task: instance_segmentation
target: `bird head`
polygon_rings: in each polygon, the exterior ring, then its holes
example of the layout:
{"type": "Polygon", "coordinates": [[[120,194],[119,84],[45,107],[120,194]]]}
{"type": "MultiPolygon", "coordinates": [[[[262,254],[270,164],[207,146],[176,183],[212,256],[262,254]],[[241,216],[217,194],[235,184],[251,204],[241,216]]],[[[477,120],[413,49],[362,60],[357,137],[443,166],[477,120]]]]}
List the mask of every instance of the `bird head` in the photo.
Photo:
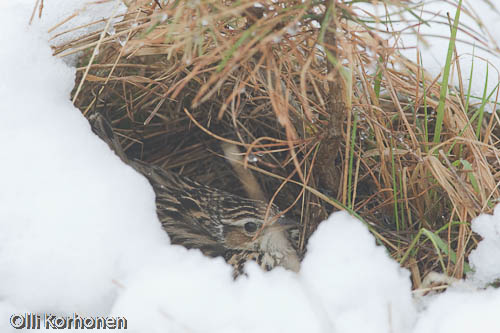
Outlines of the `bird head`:
{"type": "Polygon", "coordinates": [[[292,235],[294,231],[297,231],[297,224],[283,216],[279,217],[279,211],[277,207],[273,205],[270,208],[266,219],[267,204],[259,201],[247,200],[247,204],[238,206],[238,210],[227,216],[221,216],[222,230],[225,247],[232,250],[241,250],[250,253],[260,253],[261,266],[271,269],[278,265],[296,272],[300,269],[300,263],[292,235]]]}

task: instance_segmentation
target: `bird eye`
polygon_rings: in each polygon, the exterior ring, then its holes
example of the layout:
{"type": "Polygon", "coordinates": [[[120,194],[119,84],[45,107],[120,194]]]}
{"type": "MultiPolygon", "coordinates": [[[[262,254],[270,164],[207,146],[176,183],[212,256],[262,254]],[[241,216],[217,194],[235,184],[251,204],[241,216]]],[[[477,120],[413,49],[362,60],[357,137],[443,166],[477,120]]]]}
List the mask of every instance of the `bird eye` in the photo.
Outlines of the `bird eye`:
{"type": "Polygon", "coordinates": [[[244,227],[247,232],[252,233],[256,231],[257,230],[257,226],[256,223],[252,222],[248,222],[244,224],[244,227]]]}

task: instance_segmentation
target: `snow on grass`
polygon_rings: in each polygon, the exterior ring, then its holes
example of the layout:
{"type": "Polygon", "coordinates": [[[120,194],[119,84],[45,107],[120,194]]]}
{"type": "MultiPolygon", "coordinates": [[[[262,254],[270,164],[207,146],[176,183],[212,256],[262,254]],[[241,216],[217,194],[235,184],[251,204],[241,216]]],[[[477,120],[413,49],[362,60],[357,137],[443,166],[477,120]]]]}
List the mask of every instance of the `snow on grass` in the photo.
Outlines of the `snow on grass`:
{"type": "MultiPolygon", "coordinates": [[[[396,31],[403,30],[402,34],[398,34],[394,37],[387,36],[388,46],[398,48],[403,55],[416,62],[418,50],[421,52],[421,61],[424,68],[433,78],[438,77],[442,72],[445,64],[450,35],[450,28],[447,14],[449,14],[451,22],[455,19],[457,1],[434,1],[428,0],[420,7],[421,1],[408,3],[408,10],[402,10],[398,7],[387,6],[390,16],[385,16],[385,4],[376,6],[361,2],[355,5],[373,15],[381,16],[381,20],[388,19],[391,27],[396,31]],[[418,25],[417,16],[421,19],[422,24],[418,25]],[[416,31],[420,34],[420,39],[415,36],[416,31]],[[408,25],[414,25],[412,29],[408,29],[408,25]]],[[[459,56],[462,79],[467,90],[472,69],[472,89],[471,96],[482,97],[485,83],[488,82],[488,94],[494,89],[500,78],[500,35],[496,32],[500,30],[500,8],[497,1],[477,0],[464,0],[462,4],[463,8],[460,17],[460,26],[466,30],[457,32],[456,51],[459,56]],[[485,25],[480,26],[477,21],[485,25]]],[[[453,72],[449,83],[458,86],[459,82],[457,73],[453,72]]],[[[381,23],[378,27],[384,30],[386,29],[381,23]]]]}
{"type": "MultiPolygon", "coordinates": [[[[413,303],[408,272],[392,260],[361,223],[343,212],[336,213],[323,223],[312,238],[300,273],[296,274],[280,268],[265,273],[253,263],[247,266],[248,276],[232,281],[230,267],[220,258],[212,259],[205,257],[198,251],[170,245],[167,236],[161,229],[155,213],[154,194],[146,179],[121,162],[91,131],[87,122],[68,100],[74,81],[75,69],[52,56],[44,30],[72,11],[67,0],[45,2],[52,5],[53,21],[44,15],[46,21],[27,27],[33,1],[0,2],[0,150],[2,154],[0,171],[0,332],[14,331],[8,320],[12,314],[35,313],[51,313],[70,316],[74,313],[84,316],[119,316],[128,318],[128,332],[410,332],[457,332],[455,323],[463,323],[462,328],[482,323],[485,332],[500,325],[494,314],[500,311],[498,290],[475,291],[451,290],[430,299],[425,310],[418,314],[413,303]]],[[[488,271],[490,264],[485,258],[497,263],[500,256],[497,240],[499,213],[497,208],[495,217],[482,217],[476,220],[473,227],[486,238],[471,257],[479,280],[498,276],[488,271]]],[[[70,2],[80,8],[82,2],[70,2]]],[[[99,15],[110,14],[100,10],[99,15]]]]}
{"type": "Polygon", "coordinates": [[[475,250],[473,250],[469,256],[470,263],[475,272],[470,276],[471,280],[480,285],[484,285],[492,281],[500,280],[500,204],[494,209],[494,215],[481,215],[472,221],[472,230],[484,238],[479,244],[475,250]]]}

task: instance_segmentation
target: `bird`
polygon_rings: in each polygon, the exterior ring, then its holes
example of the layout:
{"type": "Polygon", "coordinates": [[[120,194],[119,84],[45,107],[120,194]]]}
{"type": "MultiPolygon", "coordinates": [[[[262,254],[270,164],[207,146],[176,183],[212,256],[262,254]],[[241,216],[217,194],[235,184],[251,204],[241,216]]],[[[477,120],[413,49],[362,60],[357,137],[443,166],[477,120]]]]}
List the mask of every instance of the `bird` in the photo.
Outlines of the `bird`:
{"type": "Polygon", "coordinates": [[[104,141],[122,160],[148,179],[155,192],[156,210],[161,225],[168,235],[172,244],[181,245],[189,249],[198,249],[204,254],[210,257],[223,257],[227,263],[233,266],[233,275],[235,279],[243,274],[245,264],[249,261],[255,261],[263,270],[270,270],[278,266],[296,272],[300,270],[300,261],[297,250],[298,229],[297,224],[282,215],[275,204],[270,205],[263,201],[245,198],[228,192],[201,184],[191,179],[148,163],[127,157],[107,117],[98,111],[88,116],[92,131],[104,141]]]}

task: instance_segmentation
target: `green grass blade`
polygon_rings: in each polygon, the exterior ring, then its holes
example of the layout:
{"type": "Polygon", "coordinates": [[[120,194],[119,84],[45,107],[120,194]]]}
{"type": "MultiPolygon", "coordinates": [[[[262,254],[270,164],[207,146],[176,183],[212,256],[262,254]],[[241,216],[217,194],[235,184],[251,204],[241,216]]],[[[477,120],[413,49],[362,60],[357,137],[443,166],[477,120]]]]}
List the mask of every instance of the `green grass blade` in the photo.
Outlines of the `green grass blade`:
{"type": "Polygon", "coordinates": [[[456,37],[459,21],[462,3],[462,0],[459,0],[451,33],[447,55],[444,70],[442,83],[440,93],[440,99],[438,107],[436,111],[437,112],[437,116],[433,142],[437,144],[440,142],[443,119],[444,119],[444,114],[446,98],[451,66],[451,62],[455,45],[456,37]]]}
{"type": "Polygon", "coordinates": [[[480,109],[478,110],[479,114],[479,117],[476,130],[476,137],[479,141],[480,140],[481,130],[484,114],[484,108],[488,99],[490,99],[486,97],[487,93],[488,82],[489,68],[489,63],[487,63],[486,73],[486,77],[485,79],[483,92],[482,103],[480,109]]]}
{"type": "Polygon", "coordinates": [[[354,154],[355,143],[357,128],[358,115],[355,112],[352,126],[351,141],[351,146],[349,159],[348,180],[348,188],[347,192],[348,198],[348,206],[352,209],[354,206],[354,202],[351,202],[351,198],[353,190],[352,185],[353,166],[354,154]]]}

